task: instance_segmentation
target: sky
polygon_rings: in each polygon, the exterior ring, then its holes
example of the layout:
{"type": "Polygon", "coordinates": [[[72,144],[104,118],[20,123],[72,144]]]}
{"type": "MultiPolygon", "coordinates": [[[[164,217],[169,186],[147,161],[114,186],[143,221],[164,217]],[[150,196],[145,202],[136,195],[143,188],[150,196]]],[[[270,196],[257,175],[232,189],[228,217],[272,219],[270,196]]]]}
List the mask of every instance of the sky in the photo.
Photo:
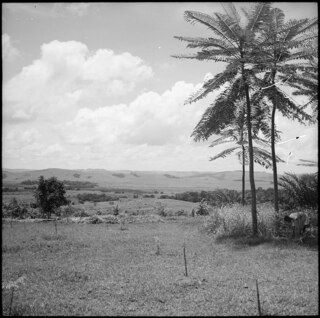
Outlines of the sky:
{"type": "MultiPolygon", "coordinates": [[[[44,169],[48,168],[125,170],[208,171],[216,172],[242,169],[236,155],[213,161],[208,160],[231,144],[208,147],[215,136],[205,142],[195,142],[190,135],[207,107],[218,94],[214,92],[205,99],[189,105],[183,103],[200,87],[206,77],[215,75],[225,69],[225,63],[172,58],[172,55],[190,53],[185,44],[173,36],[208,37],[213,35],[205,27],[188,23],[183,17],[185,9],[211,14],[216,12],[225,13],[220,2],[151,2],[135,3],[115,2],[91,3],[2,3],[2,63],[3,71],[2,94],[2,167],[14,169],[44,169]]],[[[315,167],[298,166],[300,159],[318,161],[318,125],[305,126],[289,121],[278,114],[276,118],[277,129],[282,131],[282,144],[276,145],[276,153],[286,162],[278,165],[278,173],[290,172],[305,173],[316,171],[315,167]]],[[[286,20],[317,17],[317,2],[280,2],[272,4],[284,11],[286,20]]],[[[255,171],[273,172],[256,164],[255,171]]],[[[236,7],[248,6],[248,3],[235,3],[236,7]]]]}

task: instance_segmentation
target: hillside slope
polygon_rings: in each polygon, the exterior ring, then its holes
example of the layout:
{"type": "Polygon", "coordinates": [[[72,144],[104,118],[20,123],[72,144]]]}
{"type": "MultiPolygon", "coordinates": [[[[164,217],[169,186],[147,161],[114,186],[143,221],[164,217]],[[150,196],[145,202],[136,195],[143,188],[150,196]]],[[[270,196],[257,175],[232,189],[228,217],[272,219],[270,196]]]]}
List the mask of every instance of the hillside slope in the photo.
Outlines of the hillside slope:
{"type": "MultiPolygon", "coordinates": [[[[48,178],[54,176],[59,180],[83,181],[87,181],[95,183],[102,187],[106,187],[151,190],[192,190],[196,191],[203,190],[213,190],[217,188],[225,188],[237,190],[241,190],[241,185],[242,171],[208,172],[185,172],[163,171],[110,171],[101,169],[70,170],[53,168],[42,170],[20,170],[2,169],[3,180],[3,185],[16,184],[26,180],[36,180],[41,176],[48,178]]],[[[261,187],[265,189],[271,187],[273,178],[271,173],[259,172],[255,172],[255,179],[256,188],[261,187]]],[[[246,189],[250,189],[249,178],[248,173],[246,173],[246,189]]]]}

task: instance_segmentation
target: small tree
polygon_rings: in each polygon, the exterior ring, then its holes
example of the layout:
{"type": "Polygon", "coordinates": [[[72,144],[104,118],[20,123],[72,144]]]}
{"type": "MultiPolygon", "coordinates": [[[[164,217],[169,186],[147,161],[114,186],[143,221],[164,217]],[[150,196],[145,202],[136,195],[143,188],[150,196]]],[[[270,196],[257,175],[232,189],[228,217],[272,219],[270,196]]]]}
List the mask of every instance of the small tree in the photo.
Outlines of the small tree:
{"type": "Polygon", "coordinates": [[[38,186],[34,192],[34,196],[36,200],[42,214],[46,214],[48,219],[49,219],[51,215],[55,210],[57,208],[63,205],[67,205],[68,201],[65,196],[66,190],[65,190],[63,182],[58,181],[56,177],[52,177],[46,180],[41,175],[38,182],[38,186]]]}

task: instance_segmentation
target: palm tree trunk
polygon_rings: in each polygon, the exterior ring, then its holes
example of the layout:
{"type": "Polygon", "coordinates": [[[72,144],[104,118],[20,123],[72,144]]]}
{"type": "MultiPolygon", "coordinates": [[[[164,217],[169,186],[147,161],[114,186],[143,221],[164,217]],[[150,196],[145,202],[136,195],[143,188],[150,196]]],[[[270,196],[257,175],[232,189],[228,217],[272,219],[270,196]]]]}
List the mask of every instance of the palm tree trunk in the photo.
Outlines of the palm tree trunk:
{"type": "Polygon", "coordinates": [[[276,215],[278,215],[279,211],[278,198],[278,190],[277,171],[276,155],[275,150],[275,119],[276,105],[274,104],[273,106],[271,120],[271,147],[272,157],[273,171],[274,191],[274,207],[276,215]]]}
{"type": "MultiPolygon", "coordinates": [[[[277,166],[275,148],[275,121],[276,105],[274,102],[273,105],[271,119],[271,148],[272,158],[273,170],[274,190],[274,207],[276,215],[277,217],[279,212],[278,199],[278,191],[277,170],[277,166]]],[[[272,72],[272,82],[273,86],[275,84],[276,68],[276,64],[275,62],[274,67],[274,68],[272,72]]]]}
{"type": "Polygon", "coordinates": [[[244,207],[245,203],[245,149],[243,145],[242,146],[242,160],[243,158],[242,163],[242,204],[244,207]]]}
{"type": "Polygon", "coordinates": [[[244,68],[244,62],[242,65],[242,76],[244,84],[244,88],[246,97],[247,113],[247,123],[248,135],[249,157],[249,174],[251,190],[251,204],[252,224],[253,236],[257,236],[258,234],[257,216],[256,197],[256,193],[254,177],[254,163],[253,148],[251,122],[251,107],[249,93],[249,87],[247,83],[247,80],[244,68]]]}

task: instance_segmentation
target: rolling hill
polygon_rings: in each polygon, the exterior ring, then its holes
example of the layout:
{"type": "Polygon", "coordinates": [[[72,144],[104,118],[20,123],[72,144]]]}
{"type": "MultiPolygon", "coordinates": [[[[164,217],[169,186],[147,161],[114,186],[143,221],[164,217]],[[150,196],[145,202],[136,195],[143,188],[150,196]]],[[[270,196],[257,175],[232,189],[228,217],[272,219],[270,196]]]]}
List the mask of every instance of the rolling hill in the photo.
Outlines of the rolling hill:
{"type": "MultiPolygon", "coordinates": [[[[36,180],[41,176],[48,178],[54,176],[59,180],[86,181],[97,183],[100,187],[123,188],[131,189],[152,190],[183,191],[192,190],[196,191],[203,190],[213,190],[217,188],[225,188],[237,190],[241,190],[241,185],[242,171],[208,172],[186,172],[164,171],[132,171],[126,170],[116,171],[112,171],[101,169],[94,169],[72,170],[52,168],[41,170],[8,169],[2,168],[2,180],[3,186],[17,184],[23,181],[30,180],[36,180]]],[[[261,172],[255,172],[255,180],[256,188],[261,187],[265,189],[272,187],[272,183],[273,177],[271,173],[261,172]]],[[[246,174],[246,189],[250,189],[248,171],[246,174]]]]}

